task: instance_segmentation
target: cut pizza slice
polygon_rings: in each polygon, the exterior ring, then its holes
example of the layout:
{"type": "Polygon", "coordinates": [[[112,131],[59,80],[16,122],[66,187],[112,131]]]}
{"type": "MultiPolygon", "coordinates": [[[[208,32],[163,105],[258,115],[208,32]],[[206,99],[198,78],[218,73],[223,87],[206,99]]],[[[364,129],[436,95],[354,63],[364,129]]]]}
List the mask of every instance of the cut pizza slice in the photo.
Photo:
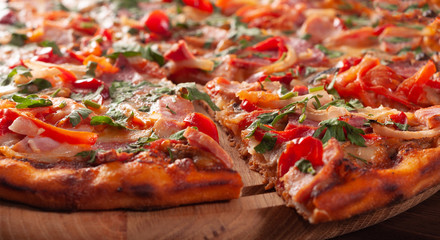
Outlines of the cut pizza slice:
{"type": "Polygon", "coordinates": [[[22,65],[11,70],[9,84],[17,90],[1,99],[1,123],[0,198],[49,209],[68,210],[125,208],[132,209],[159,208],[187,204],[238,198],[243,184],[240,176],[233,168],[232,160],[219,144],[217,128],[211,119],[194,111],[192,100],[205,100],[215,111],[216,107],[207,94],[200,91],[194,83],[176,85],[164,79],[157,79],[150,75],[141,75],[125,57],[119,56],[114,64],[94,58],[98,62],[93,69],[86,61],[83,65],[55,64],[29,60],[24,61],[22,65]]]}
{"type": "MultiPolygon", "coordinates": [[[[217,78],[207,84],[205,88],[221,110],[215,113],[216,118],[236,140],[240,152],[248,159],[252,169],[258,171],[265,177],[268,189],[274,187],[285,200],[288,206],[294,207],[311,223],[339,220],[410,198],[439,183],[440,179],[436,173],[439,169],[438,153],[440,149],[437,142],[439,134],[436,116],[438,116],[437,107],[421,108],[415,112],[406,110],[406,106],[402,106],[403,111],[380,106],[365,106],[358,99],[340,98],[329,85],[306,88],[294,87],[289,91],[283,83],[275,81],[266,81],[250,83],[231,82],[223,78],[217,78]]],[[[330,74],[327,70],[329,82],[336,78],[335,88],[339,89],[339,76],[344,77],[344,72],[330,74]]],[[[429,64],[414,75],[420,77],[429,64]]],[[[367,56],[359,64],[370,60],[367,56]]],[[[388,101],[384,101],[381,105],[387,105],[388,101]]],[[[374,100],[380,101],[381,97],[374,100]]]]}

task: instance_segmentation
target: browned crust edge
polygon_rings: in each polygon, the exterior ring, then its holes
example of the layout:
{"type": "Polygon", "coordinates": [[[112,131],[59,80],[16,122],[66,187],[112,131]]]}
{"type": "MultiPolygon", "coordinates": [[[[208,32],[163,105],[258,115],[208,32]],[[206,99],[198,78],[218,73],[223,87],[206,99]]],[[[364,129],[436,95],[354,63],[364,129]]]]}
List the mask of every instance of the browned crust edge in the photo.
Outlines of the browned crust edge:
{"type": "Polygon", "coordinates": [[[393,168],[387,169],[369,169],[353,168],[349,160],[339,159],[331,163],[327,174],[319,175],[309,184],[301,189],[295,196],[290,196],[287,192],[283,195],[289,206],[294,206],[298,211],[301,214],[312,223],[318,223],[346,219],[366,212],[401,203],[414,197],[440,184],[440,147],[428,149],[415,150],[404,156],[401,162],[393,168]]]}
{"type": "MultiPolygon", "coordinates": [[[[372,169],[365,171],[365,169],[354,169],[348,160],[340,159],[330,164],[333,171],[329,171],[330,176],[315,179],[311,184],[304,186],[296,196],[290,196],[289,189],[284,189],[284,184],[277,187],[275,173],[266,168],[264,162],[248,152],[240,136],[235,136],[231,130],[220,124],[225,131],[232,146],[238,150],[242,159],[248,161],[251,169],[260,173],[264,178],[268,188],[275,187],[280,196],[285,200],[287,206],[293,207],[311,223],[313,224],[346,219],[365,213],[403,202],[424,192],[434,187],[440,183],[440,147],[422,150],[419,157],[411,157],[411,154],[407,155],[396,169],[372,169]],[[410,164],[419,165],[416,172],[409,173],[404,170],[410,164]],[[435,153],[423,153],[426,151],[435,151],[435,153]],[[349,171],[340,172],[344,168],[349,171]],[[333,174],[342,174],[337,177],[333,174]],[[341,178],[350,179],[341,181],[341,178]]],[[[204,108],[216,121],[220,122],[215,113],[206,104],[201,103],[204,108]]]]}
{"type": "Polygon", "coordinates": [[[234,199],[239,197],[243,184],[238,173],[232,170],[226,170],[198,171],[194,169],[187,172],[184,178],[174,177],[164,168],[155,164],[136,162],[112,162],[93,167],[77,169],[64,169],[60,168],[44,169],[36,169],[27,162],[7,158],[0,160],[0,198],[46,209],[57,210],[94,210],[117,209],[145,209],[169,207],[195,203],[234,199]]]}

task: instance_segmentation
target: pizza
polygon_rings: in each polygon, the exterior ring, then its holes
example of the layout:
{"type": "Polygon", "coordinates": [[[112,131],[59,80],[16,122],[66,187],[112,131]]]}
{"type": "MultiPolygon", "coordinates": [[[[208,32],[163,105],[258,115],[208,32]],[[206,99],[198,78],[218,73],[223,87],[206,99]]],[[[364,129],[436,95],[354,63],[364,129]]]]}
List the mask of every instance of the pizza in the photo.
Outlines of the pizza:
{"type": "Polygon", "coordinates": [[[148,209],[239,198],[243,184],[233,165],[234,159],[220,146],[217,126],[208,116],[196,111],[194,105],[203,106],[227,134],[244,160],[264,177],[267,189],[274,188],[286,203],[311,223],[341,220],[408,199],[440,183],[440,81],[439,68],[440,32],[439,3],[433,0],[385,1],[220,0],[106,1],[37,1],[13,0],[3,4],[0,14],[0,157],[0,198],[46,209],[63,210],[148,209]]]}

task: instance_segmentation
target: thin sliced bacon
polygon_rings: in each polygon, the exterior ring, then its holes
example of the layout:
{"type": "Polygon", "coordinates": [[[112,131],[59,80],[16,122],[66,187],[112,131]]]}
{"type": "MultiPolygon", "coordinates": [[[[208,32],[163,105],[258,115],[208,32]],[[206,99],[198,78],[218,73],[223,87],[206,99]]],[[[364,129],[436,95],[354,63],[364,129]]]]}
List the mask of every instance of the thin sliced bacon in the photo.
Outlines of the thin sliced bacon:
{"type": "Polygon", "coordinates": [[[184,135],[184,137],[188,140],[189,144],[193,146],[201,149],[211,153],[227,167],[232,169],[233,165],[232,159],[229,156],[218,143],[209,136],[191,127],[189,127],[185,130],[184,135]]]}
{"type": "Polygon", "coordinates": [[[420,109],[414,112],[415,117],[426,126],[430,129],[439,127],[440,125],[440,106],[436,105],[438,106],[434,106],[420,109]]]}
{"type": "Polygon", "coordinates": [[[214,62],[210,60],[206,59],[196,58],[190,51],[185,41],[181,40],[172,46],[164,55],[165,59],[172,61],[176,64],[175,68],[194,68],[203,70],[208,71],[212,71],[214,67],[214,62]]]}

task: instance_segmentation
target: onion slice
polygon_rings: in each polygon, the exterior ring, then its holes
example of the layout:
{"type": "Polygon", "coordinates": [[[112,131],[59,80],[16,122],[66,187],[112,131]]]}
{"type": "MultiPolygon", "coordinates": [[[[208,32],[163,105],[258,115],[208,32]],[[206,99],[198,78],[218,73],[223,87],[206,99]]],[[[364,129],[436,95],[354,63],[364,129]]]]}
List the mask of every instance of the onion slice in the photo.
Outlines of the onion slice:
{"type": "Polygon", "coordinates": [[[397,130],[378,124],[371,124],[372,127],[374,132],[379,135],[385,137],[389,137],[402,139],[407,140],[413,139],[430,138],[440,135],[440,128],[430,129],[431,130],[411,131],[403,131],[397,130]]]}

